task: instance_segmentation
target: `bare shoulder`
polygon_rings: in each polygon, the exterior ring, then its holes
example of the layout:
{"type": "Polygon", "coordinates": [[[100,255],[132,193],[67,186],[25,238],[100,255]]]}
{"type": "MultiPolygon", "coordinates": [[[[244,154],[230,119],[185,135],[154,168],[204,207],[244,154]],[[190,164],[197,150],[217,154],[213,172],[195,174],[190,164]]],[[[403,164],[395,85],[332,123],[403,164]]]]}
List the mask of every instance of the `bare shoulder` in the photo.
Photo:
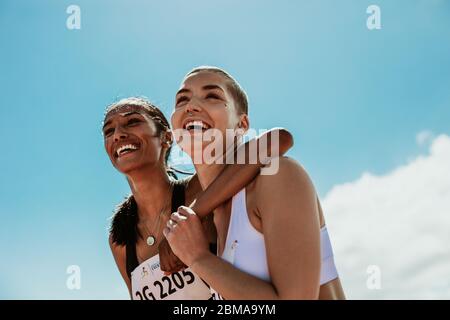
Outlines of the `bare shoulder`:
{"type": "Polygon", "coordinates": [[[259,174],[254,181],[254,189],[257,194],[263,194],[267,192],[272,192],[278,189],[283,190],[287,190],[293,187],[300,187],[313,188],[312,182],[309,177],[306,171],[300,163],[293,158],[285,157],[278,157],[272,160],[272,166],[274,161],[276,161],[277,170],[272,174],[262,175],[264,174],[259,174]]]}
{"type": "MultiPolygon", "coordinates": [[[[267,175],[260,174],[255,179],[247,188],[248,192],[248,202],[251,207],[256,209],[257,215],[262,218],[263,212],[274,212],[278,209],[290,210],[295,207],[296,208],[307,206],[310,207],[316,202],[316,193],[313,184],[306,171],[300,163],[294,159],[286,157],[280,157],[273,160],[277,161],[278,169],[275,174],[267,175]]],[[[299,210],[295,210],[297,213],[299,210]]]]}

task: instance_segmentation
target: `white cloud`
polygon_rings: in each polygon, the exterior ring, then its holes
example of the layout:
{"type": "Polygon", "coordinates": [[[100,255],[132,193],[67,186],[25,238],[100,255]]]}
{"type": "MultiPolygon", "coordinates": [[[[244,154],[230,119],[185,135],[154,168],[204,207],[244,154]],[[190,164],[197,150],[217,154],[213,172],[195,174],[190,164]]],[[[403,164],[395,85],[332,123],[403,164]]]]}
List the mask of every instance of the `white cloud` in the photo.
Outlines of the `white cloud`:
{"type": "Polygon", "coordinates": [[[323,205],[334,249],[337,266],[348,298],[355,299],[450,299],[450,136],[440,135],[431,142],[429,154],[420,156],[407,164],[381,176],[365,173],[355,181],[333,187],[324,199],[323,205]],[[381,290],[369,290],[366,285],[369,276],[366,271],[369,265],[378,265],[381,270],[381,290]]]}

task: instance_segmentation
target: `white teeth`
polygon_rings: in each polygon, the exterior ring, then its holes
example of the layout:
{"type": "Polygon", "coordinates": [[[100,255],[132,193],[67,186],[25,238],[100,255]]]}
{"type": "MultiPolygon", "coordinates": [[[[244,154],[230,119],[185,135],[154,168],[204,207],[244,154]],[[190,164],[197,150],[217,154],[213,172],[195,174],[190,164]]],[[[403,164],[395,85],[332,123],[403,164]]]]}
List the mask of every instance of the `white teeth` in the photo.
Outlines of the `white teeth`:
{"type": "Polygon", "coordinates": [[[205,123],[203,121],[199,121],[197,120],[195,121],[191,121],[187,123],[186,122],[185,129],[189,130],[192,129],[209,129],[209,126],[205,123]]]}
{"type": "Polygon", "coordinates": [[[118,156],[124,151],[129,149],[132,150],[137,150],[137,146],[132,144],[127,144],[122,146],[117,149],[116,154],[118,156]]]}

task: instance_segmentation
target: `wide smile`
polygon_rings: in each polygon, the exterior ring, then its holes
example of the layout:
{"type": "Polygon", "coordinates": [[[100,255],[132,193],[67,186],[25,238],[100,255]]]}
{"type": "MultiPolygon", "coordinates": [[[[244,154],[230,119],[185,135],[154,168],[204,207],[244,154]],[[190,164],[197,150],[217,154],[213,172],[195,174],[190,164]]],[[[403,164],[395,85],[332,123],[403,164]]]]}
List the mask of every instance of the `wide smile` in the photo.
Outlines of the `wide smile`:
{"type": "Polygon", "coordinates": [[[136,152],[140,148],[139,144],[133,143],[127,143],[129,144],[125,144],[118,147],[114,153],[114,157],[117,159],[118,158],[120,158],[132,153],[136,152]]]}
{"type": "Polygon", "coordinates": [[[211,128],[211,125],[201,120],[192,120],[185,122],[185,124],[183,126],[184,129],[189,131],[193,130],[194,131],[205,131],[211,128]]]}

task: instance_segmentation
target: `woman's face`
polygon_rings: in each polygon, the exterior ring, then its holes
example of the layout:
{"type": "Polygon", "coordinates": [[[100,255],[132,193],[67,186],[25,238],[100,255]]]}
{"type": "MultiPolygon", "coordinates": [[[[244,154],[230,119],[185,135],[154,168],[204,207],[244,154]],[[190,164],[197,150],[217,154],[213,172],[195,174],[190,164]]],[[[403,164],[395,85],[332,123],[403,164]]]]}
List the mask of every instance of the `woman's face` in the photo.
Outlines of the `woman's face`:
{"type": "Polygon", "coordinates": [[[154,165],[163,160],[162,154],[163,150],[161,138],[153,121],[144,112],[133,106],[128,106],[117,111],[113,111],[106,116],[103,129],[104,143],[106,151],[114,167],[119,171],[125,174],[131,171],[147,165],[154,165]]]}
{"type": "Polygon", "coordinates": [[[234,100],[227,87],[226,78],[216,73],[206,71],[202,71],[189,76],[185,79],[176,95],[175,102],[175,107],[171,117],[171,121],[174,131],[183,129],[188,131],[191,139],[190,144],[180,143],[181,148],[193,158],[193,153],[203,150],[203,149],[212,142],[206,141],[201,136],[209,129],[219,130],[225,139],[227,129],[237,129],[241,118],[238,114],[234,100]],[[194,145],[201,145],[201,150],[194,150],[194,145]],[[194,144],[196,139],[201,139],[201,143],[194,144]]]}

